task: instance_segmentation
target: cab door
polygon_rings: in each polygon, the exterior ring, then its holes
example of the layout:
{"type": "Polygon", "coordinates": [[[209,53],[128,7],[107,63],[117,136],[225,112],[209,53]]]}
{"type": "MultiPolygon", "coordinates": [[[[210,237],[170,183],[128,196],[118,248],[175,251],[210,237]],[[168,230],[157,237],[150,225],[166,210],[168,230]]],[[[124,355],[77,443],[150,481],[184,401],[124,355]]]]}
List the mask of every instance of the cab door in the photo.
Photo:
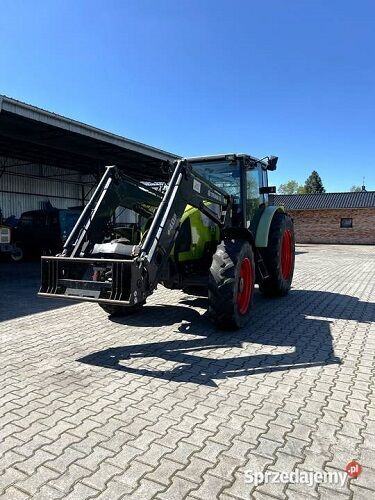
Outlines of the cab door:
{"type": "MultiPolygon", "coordinates": [[[[260,167],[259,169],[260,179],[260,187],[267,187],[268,185],[268,170],[260,167]]],[[[267,207],[268,203],[268,193],[263,193],[261,196],[261,203],[264,203],[267,207]]]]}
{"type": "Polygon", "coordinates": [[[259,190],[262,180],[260,176],[262,171],[260,168],[249,168],[246,172],[246,227],[250,227],[251,222],[256,212],[260,205],[264,202],[262,197],[265,195],[260,195],[259,190]]]}

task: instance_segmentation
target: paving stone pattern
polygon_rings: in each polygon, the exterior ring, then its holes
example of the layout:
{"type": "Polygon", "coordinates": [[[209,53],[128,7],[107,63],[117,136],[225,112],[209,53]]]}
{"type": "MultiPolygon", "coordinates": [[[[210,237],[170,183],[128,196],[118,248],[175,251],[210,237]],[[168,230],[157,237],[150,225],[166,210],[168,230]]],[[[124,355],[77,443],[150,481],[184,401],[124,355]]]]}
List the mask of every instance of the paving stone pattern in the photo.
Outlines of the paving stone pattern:
{"type": "Polygon", "coordinates": [[[288,297],[269,300],[256,293],[251,325],[238,332],[219,332],[208,321],[206,311],[207,299],[159,288],[139,315],[110,319],[96,304],[63,302],[36,298],[39,267],[31,263],[16,265],[0,263],[1,302],[0,309],[0,499],[109,499],[199,499],[348,498],[369,499],[375,496],[375,402],[374,391],[375,313],[375,249],[370,246],[298,246],[294,286],[288,297]],[[310,485],[289,483],[245,484],[245,471],[265,472],[270,471],[341,471],[354,458],[364,467],[360,477],[346,480],[344,486],[326,483],[310,485]]]}

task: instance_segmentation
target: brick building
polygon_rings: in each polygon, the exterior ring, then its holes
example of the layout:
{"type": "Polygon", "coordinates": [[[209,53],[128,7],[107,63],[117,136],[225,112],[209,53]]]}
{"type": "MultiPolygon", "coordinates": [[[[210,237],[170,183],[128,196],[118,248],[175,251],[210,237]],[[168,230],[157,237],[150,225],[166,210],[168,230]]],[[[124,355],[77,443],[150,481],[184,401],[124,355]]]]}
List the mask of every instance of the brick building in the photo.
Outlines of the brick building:
{"type": "Polygon", "coordinates": [[[294,220],[297,243],[330,243],[353,244],[375,244],[375,191],[363,191],[359,192],[333,193],[311,194],[281,195],[272,195],[271,203],[278,205],[283,205],[294,220]]]}

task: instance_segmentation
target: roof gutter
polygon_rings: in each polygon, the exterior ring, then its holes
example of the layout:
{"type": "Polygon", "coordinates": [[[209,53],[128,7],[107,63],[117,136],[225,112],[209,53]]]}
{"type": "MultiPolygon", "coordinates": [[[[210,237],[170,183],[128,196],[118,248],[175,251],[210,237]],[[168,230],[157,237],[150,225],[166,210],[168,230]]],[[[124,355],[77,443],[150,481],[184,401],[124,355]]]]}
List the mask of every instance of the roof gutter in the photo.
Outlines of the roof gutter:
{"type": "Polygon", "coordinates": [[[324,210],[335,211],[341,210],[339,211],[346,210],[370,210],[375,208],[375,207],[371,206],[365,207],[366,206],[358,207],[349,207],[351,206],[345,207],[326,207],[304,208],[294,208],[288,207],[284,204],[280,205],[277,206],[283,206],[288,212],[293,211],[320,211],[324,210]]]}

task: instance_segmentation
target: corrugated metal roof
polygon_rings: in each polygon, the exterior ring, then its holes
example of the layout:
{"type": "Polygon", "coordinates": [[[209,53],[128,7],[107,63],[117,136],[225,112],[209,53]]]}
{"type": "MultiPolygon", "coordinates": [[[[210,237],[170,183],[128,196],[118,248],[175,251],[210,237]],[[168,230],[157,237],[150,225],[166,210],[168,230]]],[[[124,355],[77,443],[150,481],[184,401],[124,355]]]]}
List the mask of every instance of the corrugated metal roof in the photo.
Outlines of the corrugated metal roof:
{"type": "Polygon", "coordinates": [[[0,109],[13,114],[25,117],[31,120],[42,122],[48,125],[55,126],[73,133],[77,133],[81,135],[86,135],[98,140],[103,141],[146,155],[163,160],[172,160],[180,158],[179,156],[139,142],[106,131],[46,110],[9,97],[4,95],[0,95],[0,109]]]}
{"type": "Polygon", "coordinates": [[[145,180],[163,179],[168,177],[165,171],[165,162],[176,160],[179,156],[108,132],[16,100],[5,96],[0,95],[0,156],[15,158],[33,163],[49,165],[87,173],[101,172],[105,166],[114,164],[128,172],[129,175],[145,180]]]}
{"type": "Polygon", "coordinates": [[[363,191],[359,192],[326,193],[312,194],[272,195],[270,197],[270,203],[276,205],[283,205],[288,210],[328,209],[366,208],[375,208],[375,191],[363,191]]]}

